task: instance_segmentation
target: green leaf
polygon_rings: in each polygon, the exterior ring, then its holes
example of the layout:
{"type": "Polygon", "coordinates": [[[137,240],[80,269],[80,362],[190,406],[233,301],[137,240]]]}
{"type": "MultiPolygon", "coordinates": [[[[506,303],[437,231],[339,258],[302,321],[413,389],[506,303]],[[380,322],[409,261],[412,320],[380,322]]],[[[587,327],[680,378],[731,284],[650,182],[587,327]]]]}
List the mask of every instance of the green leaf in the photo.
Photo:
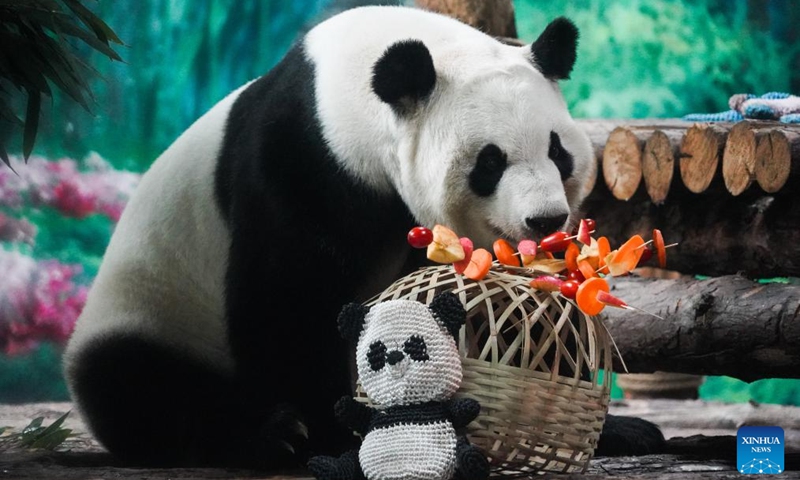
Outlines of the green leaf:
{"type": "Polygon", "coordinates": [[[26,161],[32,153],[38,128],[39,118],[41,103],[41,93],[36,90],[28,90],[28,100],[23,137],[23,155],[26,161]]]}
{"type": "Polygon", "coordinates": [[[71,435],[72,429],[58,429],[45,435],[44,433],[37,438],[34,442],[29,445],[29,448],[38,448],[50,450],[53,450],[66,440],[71,435]]]}
{"type": "Polygon", "coordinates": [[[22,434],[27,434],[31,432],[40,428],[44,420],[44,417],[38,417],[33,420],[23,429],[22,434]]]}
{"type": "Polygon", "coordinates": [[[68,411],[43,430],[40,434],[41,438],[42,437],[46,436],[60,429],[61,426],[64,422],[70,413],[70,411],[68,411]]]}
{"type": "MultiPolygon", "coordinates": [[[[11,172],[17,173],[13,168],[10,163],[10,160],[4,145],[3,145],[1,141],[0,142],[0,160],[2,160],[5,165],[13,171],[11,172]]],[[[4,430],[9,427],[3,427],[3,431],[4,430]]]]}
{"type": "Polygon", "coordinates": [[[11,427],[0,427],[0,435],[2,435],[5,431],[9,429],[11,427]]]}
{"type": "Polygon", "coordinates": [[[84,6],[77,0],[63,0],[67,7],[71,9],[82,22],[94,32],[99,40],[106,43],[109,41],[119,44],[124,44],[109,26],[92,12],[84,6]]]}

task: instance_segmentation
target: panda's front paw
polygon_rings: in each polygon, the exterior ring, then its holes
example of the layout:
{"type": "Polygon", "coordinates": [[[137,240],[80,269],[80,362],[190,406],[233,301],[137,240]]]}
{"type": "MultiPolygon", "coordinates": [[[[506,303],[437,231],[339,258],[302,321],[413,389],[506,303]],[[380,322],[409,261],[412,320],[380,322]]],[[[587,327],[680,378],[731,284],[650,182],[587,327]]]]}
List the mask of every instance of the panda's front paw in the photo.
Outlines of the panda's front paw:
{"type": "Polygon", "coordinates": [[[665,448],[665,440],[662,433],[656,425],[648,421],[638,418],[611,415],[607,415],[595,454],[597,456],[625,456],[654,454],[663,452],[665,448]]]}
{"type": "Polygon", "coordinates": [[[465,437],[461,437],[458,441],[457,446],[457,477],[461,480],[484,480],[488,478],[490,473],[490,464],[485,454],[478,448],[468,443],[465,437]]]}
{"type": "Polygon", "coordinates": [[[261,437],[269,452],[276,456],[283,456],[299,458],[307,458],[308,430],[299,413],[294,409],[288,406],[279,406],[274,409],[266,419],[261,429],[261,437]]]}
{"type": "Polygon", "coordinates": [[[344,454],[340,457],[322,456],[315,456],[310,459],[307,466],[310,472],[319,480],[355,480],[364,478],[359,463],[357,449],[344,454]]]}

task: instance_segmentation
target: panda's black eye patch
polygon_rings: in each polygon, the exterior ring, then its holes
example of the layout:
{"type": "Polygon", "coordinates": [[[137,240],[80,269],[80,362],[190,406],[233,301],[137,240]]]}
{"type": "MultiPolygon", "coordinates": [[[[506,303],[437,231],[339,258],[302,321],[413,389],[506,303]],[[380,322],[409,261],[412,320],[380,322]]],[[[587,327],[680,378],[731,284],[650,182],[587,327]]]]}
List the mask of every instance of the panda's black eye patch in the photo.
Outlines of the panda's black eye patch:
{"type": "Polygon", "coordinates": [[[470,187],[478,196],[485,197],[492,195],[496,189],[499,182],[507,166],[507,158],[505,153],[497,146],[493,144],[488,144],[479,152],[476,163],[469,176],[469,183],[470,187]]]}
{"type": "Polygon", "coordinates": [[[571,154],[563,148],[558,134],[551,131],[550,136],[550,142],[548,155],[558,168],[562,181],[570,178],[573,172],[574,164],[573,158],[571,154]]]}
{"type": "Polygon", "coordinates": [[[413,361],[427,361],[429,358],[427,351],[427,347],[423,337],[419,335],[412,335],[404,344],[404,351],[413,361]]]}
{"type": "Polygon", "coordinates": [[[382,341],[376,341],[371,344],[367,353],[367,357],[370,367],[374,371],[379,371],[385,366],[387,349],[385,345],[382,341]]]}

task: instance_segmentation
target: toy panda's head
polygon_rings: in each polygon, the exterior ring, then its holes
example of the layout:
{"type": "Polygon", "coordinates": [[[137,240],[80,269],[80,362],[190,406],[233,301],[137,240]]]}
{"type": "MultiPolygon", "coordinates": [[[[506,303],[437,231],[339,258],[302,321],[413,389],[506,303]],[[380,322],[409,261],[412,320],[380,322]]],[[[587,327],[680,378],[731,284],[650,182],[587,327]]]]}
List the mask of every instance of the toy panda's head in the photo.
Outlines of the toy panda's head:
{"type": "Polygon", "coordinates": [[[344,307],[339,317],[339,330],[346,339],[357,341],[356,362],[361,385],[372,400],[385,406],[414,404],[430,401],[443,401],[451,397],[460,386],[462,375],[461,362],[454,337],[465,321],[466,313],[459,300],[451,293],[438,294],[429,306],[410,300],[392,300],[377,304],[368,309],[359,304],[349,304],[344,307]]]}
{"type": "Polygon", "coordinates": [[[476,38],[468,35],[445,42],[411,38],[391,44],[374,65],[371,85],[374,92],[396,117],[397,158],[395,186],[417,220],[424,225],[444,224],[469,237],[478,245],[487,246],[499,237],[515,241],[525,238],[539,238],[563,227],[589,191],[597,168],[590,142],[570,116],[557,82],[568,77],[575,61],[578,31],[570,21],[562,18],[552,22],[532,45],[521,47],[505,45],[485,36],[476,38]]]}

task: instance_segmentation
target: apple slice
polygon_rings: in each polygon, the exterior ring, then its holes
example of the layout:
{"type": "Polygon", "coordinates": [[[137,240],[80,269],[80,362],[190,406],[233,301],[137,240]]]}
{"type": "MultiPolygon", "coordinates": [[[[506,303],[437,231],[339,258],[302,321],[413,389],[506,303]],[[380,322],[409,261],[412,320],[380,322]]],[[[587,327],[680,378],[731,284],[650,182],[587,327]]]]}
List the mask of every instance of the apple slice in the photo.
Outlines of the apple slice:
{"type": "Polygon", "coordinates": [[[541,273],[553,274],[561,272],[566,269],[566,264],[564,260],[552,258],[543,258],[541,259],[536,259],[525,265],[525,267],[541,273]]]}
{"type": "Polygon", "coordinates": [[[590,230],[587,222],[585,219],[581,219],[578,230],[577,236],[577,240],[584,244],[590,244],[592,240],[590,234],[590,230]]]}
{"type": "Polygon", "coordinates": [[[515,255],[515,251],[508,241],[501,239],[497,239],[492,246],[496,257],[501,264],[515,267],[519,267],[520,265],[519,259],[515,255]]]}
{"type": "Polygon", "coordinates": [[[538,247],[536,242],[532,240],[521,240],[518,245],[518,250],[523,265],[524,265],[534,260],[536,255],[538,251],[538,247]]]}
{"type": "Polygon", "coordinates": [[[535,278],[530,281],[530,286],[535,289],[549,292],[560,291],[562,284],[563,286],[564,281],[556,277],[547,275],[549,276],[540,276],[535,278]]]}
{"type": "Polygon", "coordinates": [[[439,225],[435,225],[433,229],[433,241],[427,246],[427,258],[437,263],[448,264],[463,260],[465,257],[465,253],[458,236],[451,230],[446,227],[439,225]]]}
{"type": "Polygon", "coordinates": [[[469,238],[465,237],[461,237],[459,240],[461,245],[464,250],[465,255],[463,260],[459,261],[453,263],[454,268],[457,273],[461,273],[463,274],[465,270],[469,265],[474,249],[473,242],[469,238]]]}
{"type": "Polygon", "coordinates": [[[488,273],[491,267],[493,258],[490,252],[484,249],[475,249],[472,253],[469,263],[463,273],[466,277],[476,281],[483,279],[488,273]]]}

